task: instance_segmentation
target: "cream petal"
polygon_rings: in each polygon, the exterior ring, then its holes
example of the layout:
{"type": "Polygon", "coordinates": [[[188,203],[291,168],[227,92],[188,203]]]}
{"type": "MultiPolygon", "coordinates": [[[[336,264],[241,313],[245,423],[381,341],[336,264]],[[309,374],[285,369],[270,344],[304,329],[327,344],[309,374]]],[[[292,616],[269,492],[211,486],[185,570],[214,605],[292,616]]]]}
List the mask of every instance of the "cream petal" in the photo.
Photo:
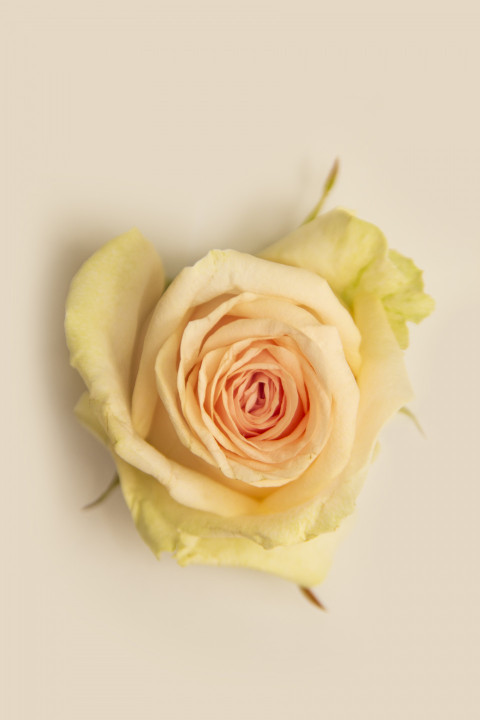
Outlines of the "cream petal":
{"type": "Polygon", "coordinates": [[[209,341],[211,334],[219,331],[217,325],[224,317],[235,316],[231,311],[243,299],[247,307],[251,304],[245,301],[254,300],[257,296],[251,293],[242,293],[238,296],[230,297],[208,308],[208,314],[198,316],[198,309],[195,318],[191,318],[183,331],[180,348],[180,362],[179,371],[186,375],[202,355],[215,347],[228,346],[233,343],[227,335],[214,345],[209,341]]]}
{"type": "MultiPolygon", "coordinates": [[[[185,447],[180,440],[175,429],[163,404],[159,398],[156,408],[150,432],[146,439],[148,443],[162,454],[176,463],[195,471],[199,476],[203,475],[235,491],[258,500],[263,499],[269,492],[268,488],[257,488],[228,477],[222,473],[220,469],[206,462],[195,453],[187,452],[185,447]]],[[[250,511],[257,512],[258,507],[250,511]]]]}
{"type": "Polygon", "coordinates": [[[362,334],[362,344],[361,349],[363,361],[362,370],[358,380],[361,396],[361,402],[359,407],[357,436],[351,466],[355,469],[362,467],[370,459],[378,434],[385,423],[402,407],[413,399],[413,393],[405,366],[404,355],[399,348],[380,299],[367,293],[361,293],[356,296],[353,309],[355,320],[362,334]]]}
{"type": "Polygon", "coordinates": [[[254,513],[258,511],[258,504],[256,500],[246,495],[217,482],[213,478],[192,470],[184,464],[175,462],[161,453],[138,437],[126,435],[115,443],[113,448],[116,455],[130,464],[159,481],[166,488],[173,499],[185,506],[199,510],[214,511],[224,518],[233,517],[239,514],[254,513]]]}
{"type": "MultiPolygon", "coordinates": [[[[305,501],[315,493],[318,502],[326,502],[325,516],[328,516],[329,505],[344,508],[353,508],[354,500],[360,489],[372,456],[379,432],[388,419],[412,399],[413,395],[404,362],[403,354],[389,325],[387,317],[380,300],[372,295],[361,293],[356,296],[354,303],[355,320],[362,336],[361,352],[363,361],[358,380],[360,394],[355,437],[348,464],[338,473],[319,472],[317,463],[313,464],[295,485],[283,488],[265,499],[263,503],[266,511],[284,511],[294,503],[305,501]]],[[[319,519],[317,527],[325,527],[319,519]]],[[[327,529],[332,526],[327,522],[327,529]]],[[[333,461],[336,453],[332,453],[333,461]]]]}
{"type": "MultiPolygon", "coordinates": [[[[188,415],[183,411],[186,405],[184,385],[180,383],[181,378],[177,370],[177,365],[176,361],[181,334],[181,329],[168,338],[160,349],[156,359],[155,370],[156,387],[158,395],[163,403],[180,439],[187,449],[211,464],[215,464],[215,460],[199,436],[192,431],[192,427],[188,420],[188,415]]],[[[155,395],[155,403],[157,398],[155,395]]]]}
{"type": "MultiPolygon", "coordinates": [[[[345,361],[339,340],[333,328],[323,328],[317,339],[322,342],[323,356],[328,363],[324,371],[326,378],[324,385],[332,398],[330,431],[327,442],[319,455],[305,472],[294,483],[279,489],[263,501],[264,507],[286,508],[312,498],[316,493],[327,492],[331,484],[349,461],[355,439],[357,420],[357,409],[359,401],[359,389],[345,361]]],[[[305,355],[309,345],[305,344],[305,355]]]]}

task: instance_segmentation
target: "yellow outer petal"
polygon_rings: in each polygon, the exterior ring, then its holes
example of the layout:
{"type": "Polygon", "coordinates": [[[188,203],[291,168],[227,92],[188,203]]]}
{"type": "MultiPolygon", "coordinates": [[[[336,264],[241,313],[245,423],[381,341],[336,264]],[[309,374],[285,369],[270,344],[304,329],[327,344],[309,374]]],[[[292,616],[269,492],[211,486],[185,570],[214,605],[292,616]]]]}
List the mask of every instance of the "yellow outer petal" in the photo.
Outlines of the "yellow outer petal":
{"type": "Polygon", "coordinates": [[[193,535],[184,529],[182,518],[185,509],[169,497],[161,485],[131,466],[117,459],[117,464],[123,493],[139,533],[158,558],[165,551],[174,553],[179,564],[185,565],[193,563],[247,567],[272,573],[303,586],[312,586],[322,582],[330,567],[335,549],[349,527],[347,521],[335,532],[325,533],[312,540],[287,547],[266,549],[249,539],[227,535],[203,537],[193,535]],[[137,492],[140,485],[143,492],[137,492]]]}
{"type": "Polygon", "coordinates": [[[85,391],[81,396],[76,405],[74,411],[77,418],[99,441],[108,446],[109,444],[109,439],[102,424],[100,419],[95,415],[95,408],[90,399],[89,392],[85,391]]]}
{"type": "Polygon", "coordinates": [[[161,262],[152,245],[144,239],[138,230],[133,230],[109,242],[84,263],[72,281],[66,305],[65,331],[71,358],[71,364],[79,371],[89,390],[91,405],[96,408],[96,414],[110,440],[114,442],[125,433],[125,429],[131,428],[130,409],[132,374],[135,362],[135,349],[141,326],[163,292],[164,284],[164,274],[161,262]]]}

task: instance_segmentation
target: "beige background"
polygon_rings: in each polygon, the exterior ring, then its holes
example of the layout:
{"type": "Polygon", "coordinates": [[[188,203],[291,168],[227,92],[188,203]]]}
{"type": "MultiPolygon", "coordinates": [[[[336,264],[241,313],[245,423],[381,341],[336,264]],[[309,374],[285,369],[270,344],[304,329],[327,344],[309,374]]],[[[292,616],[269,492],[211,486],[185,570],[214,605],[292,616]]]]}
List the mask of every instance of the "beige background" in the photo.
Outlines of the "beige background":
{"type": "Polygon", "coordinates": [[[0,715],[9,719],[64,720],[308,718],[389,720],[478,717],[480,652],[478,372],[480,125],[478,90],[480,15],[473,2],[375,2],[286,0],[61,2],[20,0],[3,12],[1,120],[3,155],[2,312],[3,447],[1,549],[4,558],[0,645],[3,657],[0,715]],[[69,281],[82,260],[103,242],[135,225],[156,244],[171,274],[215,245],[253,252],[297,225],[316,200],[325,174],[337,154],[343,167],[330,203],[346,205],[381,226],[393,246],[416,259],[437,302],[436,314],[413,332],[408,364],[418,397],[413,406],[426,430],[426,441],[404,417],[396,418],[383,432],[382,451],[361,497],[356,527],[340,549],[333,570],[318,592],[330,611],[324,615],[303,600],[295,586],[252,571],[195,567],[183,570],[167,557],[158,564],[138,537],[118,493],[96,511],[80,512],[108,483],[112,469],[105,452],[76,424],[71,411],[82,384],[69,367],[62,331],[63,305],[69,281]]]}

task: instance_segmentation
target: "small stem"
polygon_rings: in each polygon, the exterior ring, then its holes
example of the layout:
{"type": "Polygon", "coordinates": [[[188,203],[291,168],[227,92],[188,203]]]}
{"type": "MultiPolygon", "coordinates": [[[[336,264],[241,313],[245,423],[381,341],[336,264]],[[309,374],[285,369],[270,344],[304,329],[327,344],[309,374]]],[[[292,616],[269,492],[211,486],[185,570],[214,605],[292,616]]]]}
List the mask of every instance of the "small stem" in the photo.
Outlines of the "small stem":
{"type": "Polygon", "coordinates": [[[119,476],[116,474],[109,485],[101,495],[96,499],[83,507],[83,510],[87,510],[91,509],[95,507],[105,500],[113,490],[116,487],[120,484],[119,476]]]}
{"type": "Polygon", "coordinates": [[[317,607],[323,611],[327,611],[326,607],[323,604],[313,592],[311,589],[303,586],[298,586],[303,595],[313,604],[317,607]]]}
{"type": "Polygon", "coordinates": [[[337,157],[324,183],[322,194],[318,202],[302,223],[302,225],[306,224],[314,219],[318,215],[322,208],[325,201],[333,187],[334,186],[339,169],[339,161],[337,157]]]}

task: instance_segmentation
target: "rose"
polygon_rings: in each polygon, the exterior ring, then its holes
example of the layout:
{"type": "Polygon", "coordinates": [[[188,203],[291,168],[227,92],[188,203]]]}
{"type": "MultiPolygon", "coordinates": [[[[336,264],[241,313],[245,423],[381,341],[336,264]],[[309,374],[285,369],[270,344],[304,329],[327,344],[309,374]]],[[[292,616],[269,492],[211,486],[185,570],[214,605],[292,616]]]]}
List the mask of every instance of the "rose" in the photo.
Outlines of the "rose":
{"type": "Polygon", "coordinates": [[[74,278],[67,302],[66,331],[73,366],[79,370],[88,388],[77,405],[77,415],[111,448],[124,495],[140,534],[156,554],[171,550],[179,562],[241,565],[271,571],[305,586],[319,583],[328,569],[342,519],[352,513],[382,425],[412,397],[401,350],[408,344],[406,320],[419,321],[431,311],[433,301],[423,293],[421,274],[412,261],[389,249],[379,229],[339,209],[312,220],[256,257],[232,251],[213,251],[192,267],[185,268],[165,291],[162,265],[152,246],[135,230],[108,243],[89,259],[74,278]]]}

